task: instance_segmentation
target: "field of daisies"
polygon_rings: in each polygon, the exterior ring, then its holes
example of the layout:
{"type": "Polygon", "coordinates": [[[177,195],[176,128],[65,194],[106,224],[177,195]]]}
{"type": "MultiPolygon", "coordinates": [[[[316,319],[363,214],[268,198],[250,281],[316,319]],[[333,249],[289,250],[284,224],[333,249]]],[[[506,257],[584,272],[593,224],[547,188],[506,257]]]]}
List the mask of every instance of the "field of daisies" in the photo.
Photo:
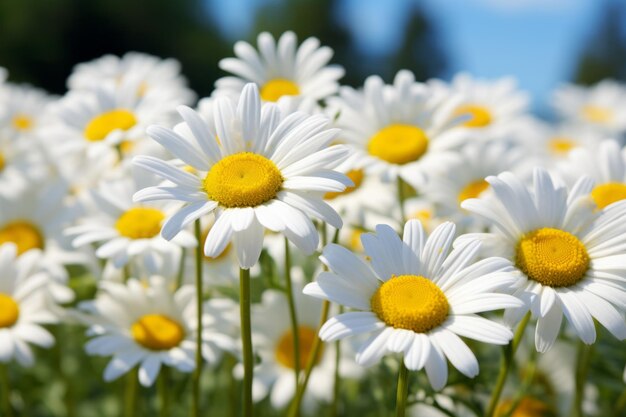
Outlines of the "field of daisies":
{"type": "Polygon", "coordinates": [[[7,71],[0,68],[0,417],[268,416],[565,417],[626,416],[626,147],[626,86],[610,80],[588,87],[563,85],[551,96],[556,119],[548,124],[529,113],[529,96],[511,79],[482,80],[461,73],[448,82],[436,79],[418,82],[410,70],[399,70],[390,85],[374,74],[359,89],[340,85],[344,69],[332,64],[333,51],[314,38],[299,40],[290,31],[277,38],[261,32],[255,45],[237,41],[233,56],[219,62],[224,73],[210,97],[199,98],[188,88],[178,61],[132,52],[77,64],[67,80],[67,94],[58,98],[34,87],[9,83],[7,71]]]}

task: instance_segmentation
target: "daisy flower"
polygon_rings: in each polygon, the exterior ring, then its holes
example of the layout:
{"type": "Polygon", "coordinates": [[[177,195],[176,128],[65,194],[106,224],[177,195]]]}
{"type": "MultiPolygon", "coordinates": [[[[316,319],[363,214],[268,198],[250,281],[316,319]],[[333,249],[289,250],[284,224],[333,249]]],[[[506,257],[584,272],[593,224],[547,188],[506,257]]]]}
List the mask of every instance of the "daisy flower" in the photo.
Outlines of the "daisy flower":
{"type": "Polygon", "coordinates": [[[132,197],[136,191],[158,182],[142,170],[134,169],[132,178],[125,178],[115,181],[102,182],[97,190],[92,192],[93,208],[79,221],[79,225],[67,229],[65,233],[73,238],[73,245],[78,248],[96,243],[100,244],[95,253],[97,257],[110,261],[116,269],[121,269],[130,263],[132,275],[136,276],[144,271],[150,274],[160,273],[165,259],[175,253],[180,260],[181,247],[195,247],[197,243],[191,232],[183,229],[170,242],[160,236],[161,227],[167,216],[172,214],[180,206],[161,202],[133,203],[132,197]],[[139,265],[140,271],[135,271],[131,267],[139,265]]]}
{"type": "Polygon", "coordinates": [[[486,197],[491,193],[489,185],[483,178],[508,170],[531,173],[527,153],[521,148],[512,146],[502,141],[496,142],[472,143],[461,148],[455,155],[455,159],[448,164],[443,165],[437,170],[432,170],[427,183],[423,190],[423,198],[434,203],[437,208],[437,214],[453,221],[465,231],[472,229],[481,229],[485,226],[479,222],[465,210],[461,208],[461,203],[468,198],[486,197]]]}
{"type": "MultiPolygon", "coordinates": [[[[126,284],[107,281],[101,281],[101,291],[94,301],[82,303],[80,308],[86,313],[81,317],[89,324],[88,335],[93,338],[84,346],[88,355],[112,357],[104,371],[104,380],[108,382],[118,378],[136,366],[139,367],[138,377],[142,386],[151,386],[156,379],[163,365],[175,368],[182,372],[192,372],[195,367],[195,334],[197,330],[195,292],[194,286],[183,286],[174,293],[170,292],[165,280],[152,279],[150,287],[146,287],[134,279],[129,279],[126,284]]],[[[207,317],[203,321],[203,356],[210,364],[218,361],[224,349],[233,349],[233,340],[224,334],[224,325],[231,325],[225,318],[230,308],[222,303],[208,303],[202,308],[207,317]]]]}
{"type": "Polygon", "coordinates": [[[54,343],[53,337],[42,325],[57,323],[57,318],[47,308],[47,299],[45,295],[45,286],[48,276],[40,268],[40,253],[34,251],[18,258],[18,247],[11,243],[0,244],[0,362],[6,363],[14,359],[22,366],[32,366],[34,362],[34,356],[29,343],[43,348],[50,348],[54,343]]]}
{"type": "Polygon", "coordinates": [[[552,103],[559,116],[566,120],[595,128],[603,132],[612,133],[623,133],[626,129],[626,87],[622,84],[612,80],[603,80],[597,84],[589,87],[573,85],[563,85],[554,92],[552,103]]]}
{"type": "Polygon", "coordinates": [[[591,192],[591,196],[598,209],[602,209],[616,202],[626,199],[626,150],[620,147],[616,140],[603,140],[598,146],[573,150],[566,161],[559,168],[565,178],[573,179],[585,175],[592,178],[596,184],[591,192]]]}
{"type": "Polygon", "coordinates": [[[48,167],[45,165],[41,154],[37,148],[36,141],[18,142],[0,134],[0,195],[11,196],[23,190],[31,183],[39,180],[44,177],[48,167]]]}
{"type": "Polygon", "coordinates": [[[622,316],[626,303],[626,290],[624,286],[626,274],[626,225],[623,221],[626,215],[626,204],[614,204],[601,211],[594,211],[595,206],[589,194],[593,187],[593,181],[582,177],[570,191],[543,169],[535,168],[532,191],[518,178],[508,172],[486,179],[494,193],[494,199],[468,199],[461,204],[463,208],[485,219],[493,225],[491,232],[465,235],[465,240],[479,239],[483,242],[486,253],[510,259],[518,270],[519,288],[514,295],[526,301],[524,308],[510,309],[505,312],[505,320],[513,325],[530,309],[537,322],[535,333],[535,345],[538,352],[545,352],[553,345],[559,332],[564,315],[582,341],[587,344],[594,343],[596,336],[594,318],[620,340],[626,338],[626,324],[622,316]]]}
{"type": "Polygon", "coordinates": [[[282,34],[277,42],[269,32],[260,33],[257,39],[258,53],[250,43],[240,41],[235,44],[234,51],[237,58],[223,58],[219,63],[220,68],[234,75],[218,79],[216,83],[217,94],[239,95],[247,83],[256,83],[260,90],[261,98],[265,101],[275,101],[284,96],[300,96],[309,98],[316,101],[321,100],[335,93],[339,89],[338,79],[344,75],[344,71],[341,67],[327,65],[333,54],[332,49],[326,46],[321,47],[318,39],[313,37],[307,38],[298,48],[296,36],[293,32],[289,31],[282,34]]]}
{"type": "Polygon", "coordinates": [[[453,115],[456,100],[453,96],[442,100],[437,99],[432,88],[424,84],[416,83],[413,73],[403,70],[397,74],[392,85],[385,85],[379,76],[371,76],[366,79],[362,93],[345,86],[340,91],[340,96],[330,101],[331,107],[339,112],[335,125],[342,129],[341,140],[348,144],[365,163],[369,171],[379,175],[386,181],[394,180],[398,175],[410,184],[420,186],[428,169],[444,162],[451,155],[446,151],[459,144],[462,136],[452,133],[450,129],[456,122],[453,115]]]}
{"type": "Polygon", "coordinates": [[[493,80],[485,80],[474,78],[468,74],[462,73],[455,76],[449,85],[435,79],[429,82],[443,94],[454,94],[462,97],[453,111],[457,115],[464,115],[467,119],[462,124],[463,128],[467,129],[479,137],[491,137],[504,135],[513,130],[521,119],[525,117],[530,100],[528,94],[518,89],[514,78],[504,78],[493,80]]]}
{"type": "Polygon", "coordinates": [[[522,301],[497,291],[508,289],[517,279],[508,260],[500,258],[489,258],[476,262],[480,244],[477,240],[468,240],[451,251],[456,228],[452,222],[443,223],[426,239],[420,221],[412,220],[405,225],[403,239],[388,225],[378,225],[375,234],[362,234],[362,243],[372,263],[366,263],[343,247],[332,244],[325,248],[321,259],[332,272],[322,272],[314,283],[308,284],[304,290],[305,294],[324,299],[358,310],[338,315],[326,322],[319,332],[321,339],[328,342],[359,334],[368,333],[372,336],[361,346],[356,356],[357,364],[368,366],[377,363],[384,354],[391,352],[403,353],[405,367],[415,371],[425,368],[431,385],[437,391],[445,386],[448,373],[446,358],[464,375],[471,377],[478,375],[478,363],[474,355],[459,336],[500,345],[507,344],[514,334],[506,327],[476,314],[499,309],[522,306],[522,301]]]}
{"type": "Polygon", "coordinates": [[[154,93],[165,94],[181,104],[190,104],[195,99],[195,95],[187,86],[187,81],[181,74],[181,64],[173,58],[164,59],[140,52],[129,52],[120,57],[113,55],[105,55],[94,60],[76,65],[67,82],[68,88],[72,90],[87,90],[92,89],[105,82],[111,81],[122,84],[129,80],[133,80],[133,84],[136,85],[138,96],[148,96],[154,93]]]}
{"type": "MultiPolygon", "coordinates": [[[[256,367],[253,390],[255,401],[260,401],[268,395],[272,406],[278,410],[287,406],[295,394],[296,382],[294,378],[295,358],[291,322],[289,318],[289,309],[285,294],[275,290],[266,290],[263,294],[262,303],[253,306],[253,337],[256,354],[261,358],[261,363],[256,367]]],[[[321,301],[302,294],[303,271],[294,267],[292,273],[294,281],[293,292],[298,320],[299,350],[300,369],[305,369],[311,354],[315,340],[322,307],[321,301]]],[[[329,403],[333,396],[336,352],[334,343],[323,346],[315,366],[312,371],[304,400],[305,409],[315,409],[319,402],[329,403]]],[[[347,345],[340,352],[339,373],[344,378],[355,378],[362,374],[361,369],[354,362],[347,345]]],[[[242,370],[237,369],[238,375],[242,370]]]]}
{"type": "Polygon", "coordinates": [[[341,146],[328,146],[338,133],[336,129],[326,129],[329,121],[322,115],[309,116],[300,112],[282,114],[273,102],[262,105],[256,84],[247,84],[237,104],[226,96],[216,99],[214,119],[216,125],[208,124],[194,111],[182,105],[179,111],[185,121],[172,130],[157,126],[150,127],[147,132],[174,155],[192,168],[191,172],[178,168],[176,164],[145,156],[135,157],[135,164],[151,171],[176,185],[151,187],[135,193],[135,201],[169,200],[188,203],[164,223],[161,235],[169,241],[182,229],[201,216],[214,212],[217,219],[210,231],[204,247],[204,255],[215,258],[220,255],[232,239],[241,268],[248,269],[258,261],[263,244],[264,229],[282,233],[305,253],[312,253],[318,246],[319,236],[308,215],[314,216],[337,228],[341,227],[341,218],[318,194],[326,192],[340,192],[352,183],[349,179],[333,169],[347,157],[348,150],[341,146]]]}
{"type": "Polygon", "coordinates": [[[44,124],[48,115],[47,109],[53,98],[43,91],[29,86],[8,85],[3,87],[3,93],[0,99],[0,125],[2,134],[14,140],[24,137],[28,137],[32,136],[36,129],[44,124]]]}

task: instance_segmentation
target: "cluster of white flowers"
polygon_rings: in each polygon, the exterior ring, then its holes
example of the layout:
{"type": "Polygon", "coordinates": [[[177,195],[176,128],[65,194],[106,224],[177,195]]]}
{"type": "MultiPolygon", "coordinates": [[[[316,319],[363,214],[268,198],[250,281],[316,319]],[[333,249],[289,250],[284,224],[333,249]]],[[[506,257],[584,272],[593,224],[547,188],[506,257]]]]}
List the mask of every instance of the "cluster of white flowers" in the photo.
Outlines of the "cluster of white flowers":
{"type": "MultiPolygon", "coordinates": [[[[626,334],[626,86],[609,80],[590,87],[564,86],[553,94],[557,123],[541,122],[529,112],[529,98],[511,79],[483,80],[459,73],[450,83],[435,79],[419,83],[408,69],[399,71],[390,85],[374,74],[359,89],[339,85],[344,69],[329,64],[333,51],[312,37],[299,44],[291,31],[277,40],[262,32],[256,46],[237,41],[234,58],[223,58],[219,67],[231,74],[217,81],[213,95],[199,100],[187,86],[177,61],[136,53],[102,58],[75,66],[63,98],[6,81],[6,71],[0,71],[0,361],[28,366],[36,361],[28,344],[50,347],[55,341],[43,325],[70,322],[88,326],[87,354],[110,357],[103,379],[108,382],[136,368],[141,385],[152,386],[163,365],[188,373],[197,368],[199,347],[204,363],[218,365],[225,352],[245,362],[245,324],[237,309],[249,299],[236,293],[240,274],[251,273],[261,290],[252,308],[252,345],[257,358],[251,392],[255,402],[268,398],[275,408],[284,409],[304,392],[304,409],[332,401],[336,376],[358,379],[366,375],[362,367],[382,363],[385,356],[401,356],[400,372],[424,370],[433,390],[442,390],[448,381],[448,362],[469,379],[479,374],[479,361],[464,339],[517,348],[516,327],[521,338],[527,323],[534,327],[535,352],[547,353],[563,333],[593,345],[599,324],[621,341],[626,334]],[[98,283],[95,299],[75,300],[71,270],[87,271],[98,283]],[[355,342],[331,343],[352,336],[355,342]]],[[[444,391],[436,406],[450,413],[463,413],[444,391]]],[[[249,378],[244,362],[231,371],[238,378],[249,378]]],[[[515,407],[546,407],[526,398],[515,407]]]]}

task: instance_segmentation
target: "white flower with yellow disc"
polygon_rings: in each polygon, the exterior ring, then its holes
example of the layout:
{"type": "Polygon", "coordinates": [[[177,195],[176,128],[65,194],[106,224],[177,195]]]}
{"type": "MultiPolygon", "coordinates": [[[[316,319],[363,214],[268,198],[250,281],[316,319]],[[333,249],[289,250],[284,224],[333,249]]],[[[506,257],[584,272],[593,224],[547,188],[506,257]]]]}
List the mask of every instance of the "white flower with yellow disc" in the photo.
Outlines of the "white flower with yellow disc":
{"type": "MultiPolygon", "coordinates": [[[[144,386],[151,386],[156,379],[163,365],[175,368],[182,372],[191,372],[195,369],[196,334],[197,328],[195,294],[195,287],[185,285],[172,294],[166,281],[153,278],[148,287],[133,278],[125,284],[108,281],[101,281],[101,290],[94,301],[81,304],[81,309],[86,313],[81,316],[89,325],[88,334],[92,338],[85,346],[86,352],[91,355],[112,357],[104,371],[104,380],[108,382],[116,379],[137,366],[139,381],[144,386]]],[[[222,351],[233,349],[234,343],[225,331],[233,325],[228,321],[232,308],[232,303],[223,303],[221,299],[206,303],[203,307],[203,340],[202,351],[204,359],[211,364],[218,362],[222,351]]]]}
{"type": "Polygon", "coordinates": [[[0,244],[0,363],[7,363],[14,359],[22,366],[32,366],[34,362],[34,355],[29,345],[33,344],[43,348],[50,348],[54,343],[54,337],[42,326],[58,322],[55,315],[48,310],[48,306],[45,287],[49,276],[40,269],[40,253],[33,251],[23,256],[18,257],[18,248],[12,243],[0,244]]]}
{"type": "Polygon", "coordinates": [[[614,204],[598,212],[590,194],[594,183],[588,178],[581,178],[570,191],[544,170],[535,168],[533,189],[529,189],[522,180],[507,172],[486,179],[492,189],[494,198],[465,200],[462,204],[463,208],[483,218],[492,224],[492,232],[464,235],[465,240],[480,239],[483,243],[486,254],[501,256],[512,261],[519,272],[519,288],[515,295],[527,302],[524,308],[510,309],[505,312],[505,320],[513,325],[530,309],[537,321],[535,332],[535,346],[540,353],[549,350],[558,336],[564,315],[582,341],[587,344],[595,343],[596,336],[594,318],[620,340],[626,338],[626,324],[622,316],[626,305],[626,203],[614,204]]]}
{"type": "Polygon", "coordinates": [[[394,180],[398,176],[415,186],[420,186],[430,168],[444,162],[451,155],[447,152],[463,140],[462,136],[451,131],[451,127],[460,122],[452,115],[457,102],[453,96],[441,100],[436,97],[432,88],[424,84],[416,83],[414,76],[411,72],[404,70],[397,73],[393,85],[385,85],[379,76],[371,76],[366,79],[362,93],[349,87],[341,87],[340,97],[329,100],[331,108],[339,112],[335,125],[343,130],[339,139],[353,148],[356,153],[365,160],[369,171],[381,176],[385,181],[394,180]]]}
{"type": "Polygon", "coordinates": [[[351,182],[347,177],[333,169],[347,157],[349,151],[343,146],[329,146],[338,133],[337,129],[328,129],[329,119],[320,115],[310,116],[301,112],[283,114],[275,103],[262,104],[256,84],[247,84],[237,103],[226,97],[217,98],[215,104],[214,125],[206,122],[198,113],[181,105],[179,112],[185,121],[172,130],[158,126],[149,127],[148,133],[174,155],[193,169],[183,170],[173,163],[154,158],[141,156],[134,158],[136,164],[172,182],[173,186],[150,187],[135,194],[135,201],[169,200],[185,202],[186,206],[165,221],[161,234],[166,239],[171,239],[193,221],[212,212],[216,213],[216,220],[208,235],[204,248],[205,255],[214,258],[220,255],[232,240],[241,268],[250,268],[257,262],[262,249],[265,229],[282,233],[305,253],[311,253],[317,248],[319,240],[317,231],[309,216],[314,216],[338,228],[342,226],[341,218],[320,196],[326,192],[342,192],[351,182]]]}
{"type": "Polygon", "coordinates": [[[224,58],[219,63],[220,68],[235,75],[222,78],[216,81],[216,94],[239,95],[247,83],[257,83],[261,97],[264,101],[275,101],[284,96],[300,96],[319,101],[335,93],[339,87],[338,80],[345,73],[341,67],[328,65],[333,53],[332,49],[326,46],[320,47],[319,39],[312,37],[308,38],[298,47],[295,33],[289,31],[282,34],[277,42],[269,32],[259,33],[257,40],[258,51],[251,45],[246,42],[240,41],[235,44],[234,51],[237,58],[224,58]]]}
{"type": "Polygon", "coordinates": [[[153,176],[135,168],[132,178],[126,178],[115,181],[102,182],[99,188],[91,193],[92,204],[86,215],[79,220],[77,225],[67,229],[65,233],[73,238],[72,244],[77,248],[96,243],[99,245],[95,253],[98,258],[109,260],[116,269],[121,269],[130,263],[130,272],[134,277],[145,273],[152,274],[160,273],[165,259],[175,255],[180,260],[182,247],[196,247],[196,240],[190,231],[183,230],[170,242],[160,236],[162,225],[166,218],[178,209],[179,205],[168,204],[163,202],[133,203],[133,194],[140,189],[158,183],[153,176]]]}
{"type": "Polygon", "coordinates": [[[553,94],[552,104],[559,116],[568,121],[597,129],[602,132],[615,134],[626,132],[626,85],[612,80],[604,80],[592,86],[582,86],[570,84],[564,85],[557,89],[553,94]]]}
{"type": "Polygon", "coordinates": [[[509,328],[477,315],[480,313],[524,305],[521,301],[500,291],[507,290],[517,280],[510,262],[501,258],[487,258],[477,262],[480,241],[468,240],[452,249],[455,233],[454,223],[442,223],[427,239],[419,221],[411,220],[405,226],[402,240],[390,226],[380,225],[376,228],[376,234],[363,234],[361,240],[371,262],[366,263],[345,248],[332,244],[325,248],[321,259],[332,271],[320,273],[315,282],[305,286],[304,293],[316,297],[326,299],[356,310],[333,317],[319,330],[322,340],[329,342],[358,334],[371,334],[370,338],[362,344],[356,356],[357,363],[366,366],[374,365],[388,352],[402,353],[407,369],[416,371],[424,368],[433,388],[439,390],[445,386],[448,375],[447,358],[464,376],[475,377],[479,371],[477,359],[459,335],[487,343],[505,345],[514,336],[509,328]]]}
{"type": "Polygon", "coordinates": [[[0,134],[13,140],[28,139],[33,137],[38,128],[44,126],[49,115],[47,110],[53,98],[43,91],[26,85],[12,85],[10,84],[2,87],[3,91],[0,95],[0,134]]]}

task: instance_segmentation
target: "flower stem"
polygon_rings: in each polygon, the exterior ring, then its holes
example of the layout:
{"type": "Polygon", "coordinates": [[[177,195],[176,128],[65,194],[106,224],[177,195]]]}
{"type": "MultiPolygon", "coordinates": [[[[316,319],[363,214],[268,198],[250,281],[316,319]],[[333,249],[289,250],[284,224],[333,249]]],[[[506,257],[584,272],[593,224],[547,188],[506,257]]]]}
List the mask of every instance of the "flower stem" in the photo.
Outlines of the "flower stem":
{"type": "Polygon", "coordinates": [[[297,385],[300,372],[300,351],[299,328],[293,291],[291,272],[291,260],[289,244],[287,238],[284,239],[285,253],[285,269],[286,293],[288,301],[292,335],[293,339],[294,359],[294,370],[295,376],[294,383],[297,385]]]}
{"type": "Polygon", "coordinates": [[[124,414],[125,417],[135,417],[137,414],[136,410],[137,388],[138,377],[136,367],[135,369],[130,370],[126,376],[126,380],[124,392],[124,407],[125,405],[124,414]]]}
{"type": "Polygon", "coordinates": [[[10,400],[11,390],[10,382],[8,370],[8,365],[4,364],[0,364],[0,387],[2,391],[2,405],[3,415],[6,415],[8,417],[12,417],[13,413],[10,400]]]}
{"type": "Polygon", "coordinates": [[[197,324],[195,362],[196,366],[193,374],[192,387],[192,417],[200,417],[200,383],[202,367],[202,317],[203,313],[202,308],[203,295],[202,280],[202,253],[201,228],[200,219],[195,221],[194,227],[197,244],[195,255],[196,276],[195,279],[196,290],[197,324]]]}
{"type": "Polygon", "coordinates": [[[590,365],[593,347],[593,345],[587,345],[580,341],[579,344],[577,358],[577,365],[575,379],[575,390],[574,403],[573,401],[571,416],[574,417],[584,417],[582,406],[584,395],[584,389],[586,380],[590,365]]]}
{"type": "Polygon", "coordinates": [[[404,182],[400,176],[398,176],[397,179],[397,195],[399,204],[400,214],[401,226],[403,226],[406,221],[406,218],[404,208],[404,203],[406,198],[404,186],[404,182]]]}
{"type": "Polygon", "coordinates": [[[496,382],[485,416],[488,417],[493,417],[495,412],[510,369],[513,363],[514,356],[520,343],[530,318],[530,312],[528,312],[519,324],[516,331],[513,339],[510,343],[503,347],[503,351],[499,373],[496,382]]]}
{"type": "Polygon", "coordinates": [[[251,331],[251,316],[250,307],[251,303],[250,292],[250,273],[249,269],[240,269],[240,313],[241,329],[242,347],[244,371],[243,388],[243,396],[242,413],[243,417],[249,417],[253,416],[252,399],[253,365],[254,359],[253,355],[251,331]]]}
{"type": "Polygon", "coordinates": [[[399,370],[397,387],[396,404],[396,417],[404,417],[405,415],[408,395],[408,370],[405,365],[401,359],[400,369],[399,370]]]}
{"type": "Polygon", "coordinates": [[[626,406],[626,388],[625,388],[620,395],[615,404],[614,410],[613,411],[613,415],[614,417],[618,417],[622,415],[622,411],[626,406]]]}
{"type": "Polygon", "coordinates": [[[160,402],[160,411],[159,413],[160,417],[169,417],[169,393],[170,387],[168,386],[169,382],[169,369],[167,366],[163,366],[161,370],[158,383],[158,387],[160,402]]]}
{"type": "Polygon", "coordinates": [[[331,416],[334,417],[338,416],[339,406],[340,391],[341,379],[340,370],[341,344],[341,340],[336,340],[335,345],[334,382],[332,409],[331,407],[331,416]]]}

